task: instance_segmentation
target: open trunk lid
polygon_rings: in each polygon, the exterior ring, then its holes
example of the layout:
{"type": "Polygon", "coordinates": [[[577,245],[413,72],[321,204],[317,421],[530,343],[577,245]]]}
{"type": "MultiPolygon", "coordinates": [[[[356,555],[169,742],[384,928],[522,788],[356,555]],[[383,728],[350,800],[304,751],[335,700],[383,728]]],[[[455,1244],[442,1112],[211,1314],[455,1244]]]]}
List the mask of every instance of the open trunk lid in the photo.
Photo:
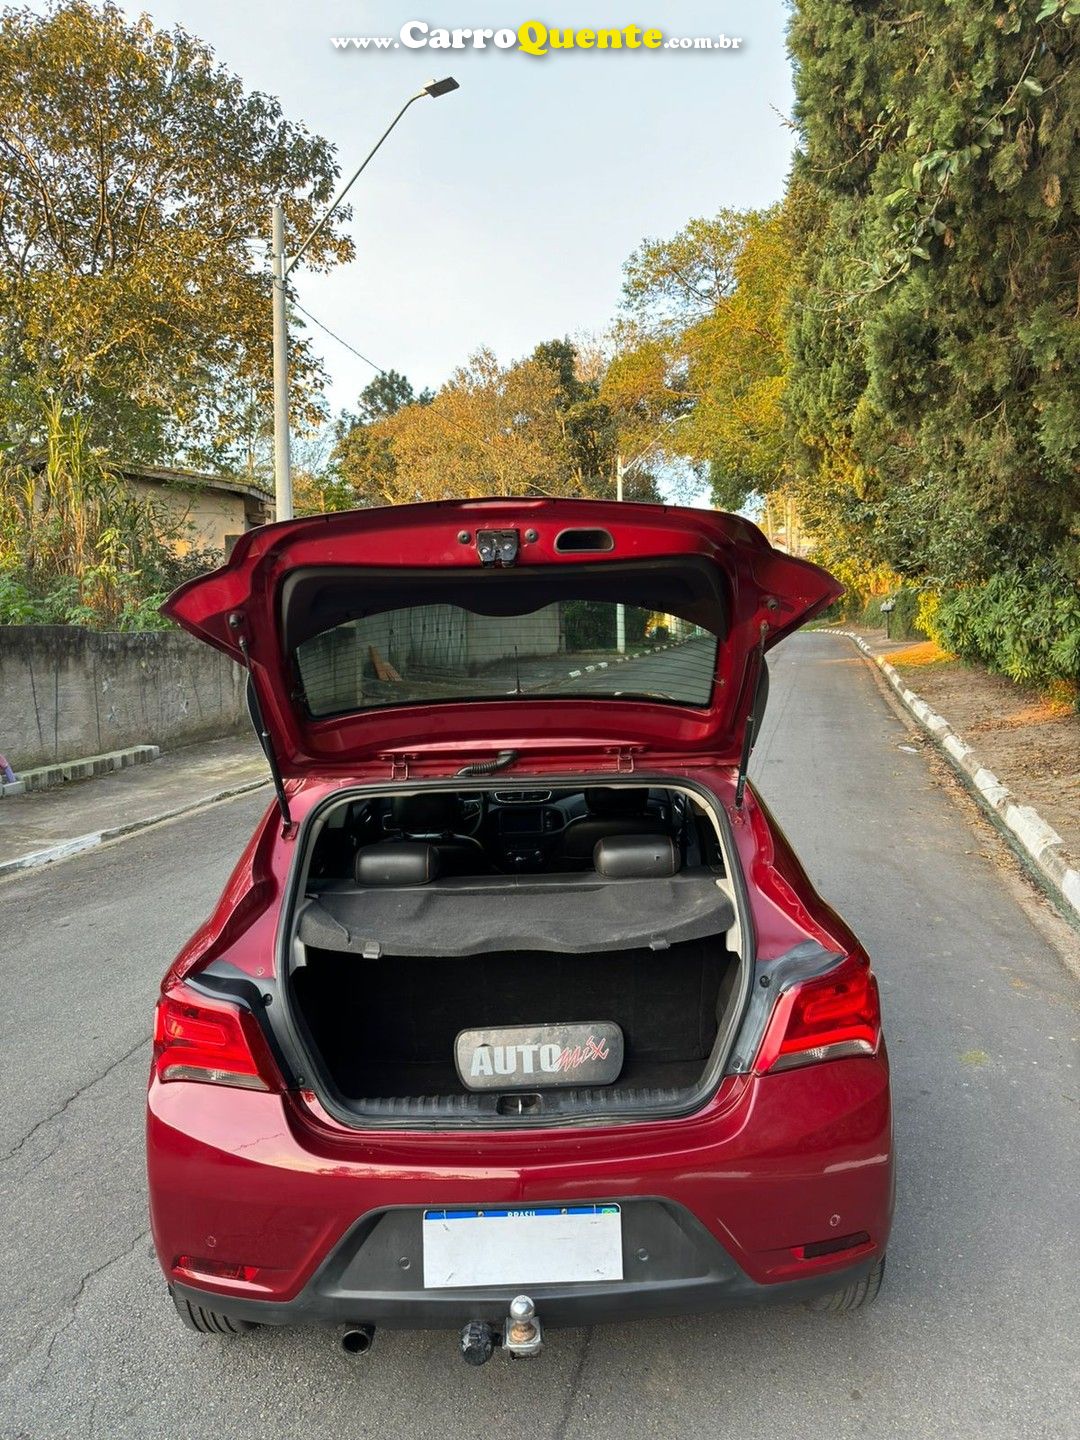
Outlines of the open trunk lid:
{"type": "Polygon", "coordinates": [[[594,755],[613,751],[737,763],[767,650],[842,595],[842,587],[822,568],[774,549],[754,524],[733,515],[655,505],[509,498],[350,511],[260,527],[241,537],[226,565],[179,588],[162,608],[177,624],[249,668],[264,727],[284,778],[352,773],[387,755],[449,755],[480,762],[507,748],[531,755],[594,755]]]}

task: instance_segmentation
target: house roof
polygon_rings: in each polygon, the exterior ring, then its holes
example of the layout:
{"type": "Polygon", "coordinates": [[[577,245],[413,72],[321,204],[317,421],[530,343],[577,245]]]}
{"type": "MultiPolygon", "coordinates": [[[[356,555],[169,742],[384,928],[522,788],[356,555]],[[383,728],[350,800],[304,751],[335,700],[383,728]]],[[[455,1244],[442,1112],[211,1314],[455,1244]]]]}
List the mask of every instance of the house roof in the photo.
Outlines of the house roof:
{"type": "Polygon", "coordinates": [[[233,494],[265,503],[273,499],[272,493],[261,486],[224,475],[204,473],[176,468],[130,464],[119,467],[120,473],[130,479],[189,489],[212,490],[233,494]]]}

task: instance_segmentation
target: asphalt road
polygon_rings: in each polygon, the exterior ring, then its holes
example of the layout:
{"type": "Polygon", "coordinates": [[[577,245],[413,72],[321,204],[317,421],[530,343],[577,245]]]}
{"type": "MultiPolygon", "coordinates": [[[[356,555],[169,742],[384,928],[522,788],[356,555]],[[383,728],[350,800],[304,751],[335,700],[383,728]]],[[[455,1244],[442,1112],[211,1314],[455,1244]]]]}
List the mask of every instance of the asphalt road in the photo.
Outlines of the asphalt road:
{"type": "Polygon", "coordinates": [[[876,959],[893,1059],[900,1180],[889,1271],[878,1306],[860,1314],[825,1318],[793,1307],[551,1334],[540,1361],[467,1369],[450,1334],[380,1334],[367,1360],[346,1359],[330,1332],[262,1331],[231,1343],[188,1334],[176,1322],[148,1242],[141,1144],[150,1016],[157,982],[173,952],[212,904],[265,799],[246,796],[39,872],[1,882],[0,1024],[3,1070],[0,1274],[0,1433],[5,1437],[321,1437],[516,1437],[550,1440],[579,1435],[693,1437],[1051,1437],[1077,1435],[1078,1309],[1077,985],[1062,961],[1076,941],[1016,871],[999,843],[888,704],[870,668],[837,636],[813,634],[788,641],[774,654],[771,708],[751,772],[796,843],[814,881],[853,924],[876,959]]]}

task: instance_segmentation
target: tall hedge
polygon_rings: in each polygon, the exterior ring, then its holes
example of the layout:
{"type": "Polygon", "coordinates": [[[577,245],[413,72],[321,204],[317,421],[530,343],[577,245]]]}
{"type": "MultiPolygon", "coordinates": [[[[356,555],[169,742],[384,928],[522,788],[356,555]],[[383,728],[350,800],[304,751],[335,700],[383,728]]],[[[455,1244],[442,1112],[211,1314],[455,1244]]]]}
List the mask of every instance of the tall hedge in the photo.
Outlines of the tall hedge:
{"type": "MultiPolygon", "coordinates": [[[[802,144],[795,177],[805,195],[802,268],[792,317],[791,368],[786,400],[807,519],[836,544],[947,594],[963,585],[971,605],[993,580],[997,606],[1007,590],[1017,601],[1031,566],[1051,598],[1068,597],[1080,579],[1080,275],[1080,0],[794,0],[790,34],[802,144]]],[[[1073,624],[1074,608],[1048,606],[1039,611],[1050,623],[1073,624]]]]}

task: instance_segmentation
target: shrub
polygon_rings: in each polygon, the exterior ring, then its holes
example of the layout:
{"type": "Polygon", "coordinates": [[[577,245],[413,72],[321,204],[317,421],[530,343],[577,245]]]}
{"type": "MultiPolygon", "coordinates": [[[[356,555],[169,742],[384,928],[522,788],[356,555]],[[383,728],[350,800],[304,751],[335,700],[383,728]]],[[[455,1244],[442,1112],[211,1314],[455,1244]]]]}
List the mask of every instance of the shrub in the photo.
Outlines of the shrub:
{"type": "Polygon", "coordinates": [[[85,417],[65,414],[58,402],[50,402],[42,412],[43,449],[39,466],[0,462],[0,623],[78,625],[107,630],[148,630],[170,625],[157,612],[166,595],[180,583],[221,563],[218,555],[190,548],[182,558],[175,553],[176,527],[152,503],[139,497],[89,443],[85,417]]]}
{"type": "Polygon", "coordinates": [[[1037,566],[999,573],[984,583],[964,587],[943,595],[933,621],[934,639],[964,659],[979,662],[1019,683],[1042,686],[1062,681],[1075,685],[1080,679],[1080,590],[1063,554],[1053,555],[1037,566]]]}

